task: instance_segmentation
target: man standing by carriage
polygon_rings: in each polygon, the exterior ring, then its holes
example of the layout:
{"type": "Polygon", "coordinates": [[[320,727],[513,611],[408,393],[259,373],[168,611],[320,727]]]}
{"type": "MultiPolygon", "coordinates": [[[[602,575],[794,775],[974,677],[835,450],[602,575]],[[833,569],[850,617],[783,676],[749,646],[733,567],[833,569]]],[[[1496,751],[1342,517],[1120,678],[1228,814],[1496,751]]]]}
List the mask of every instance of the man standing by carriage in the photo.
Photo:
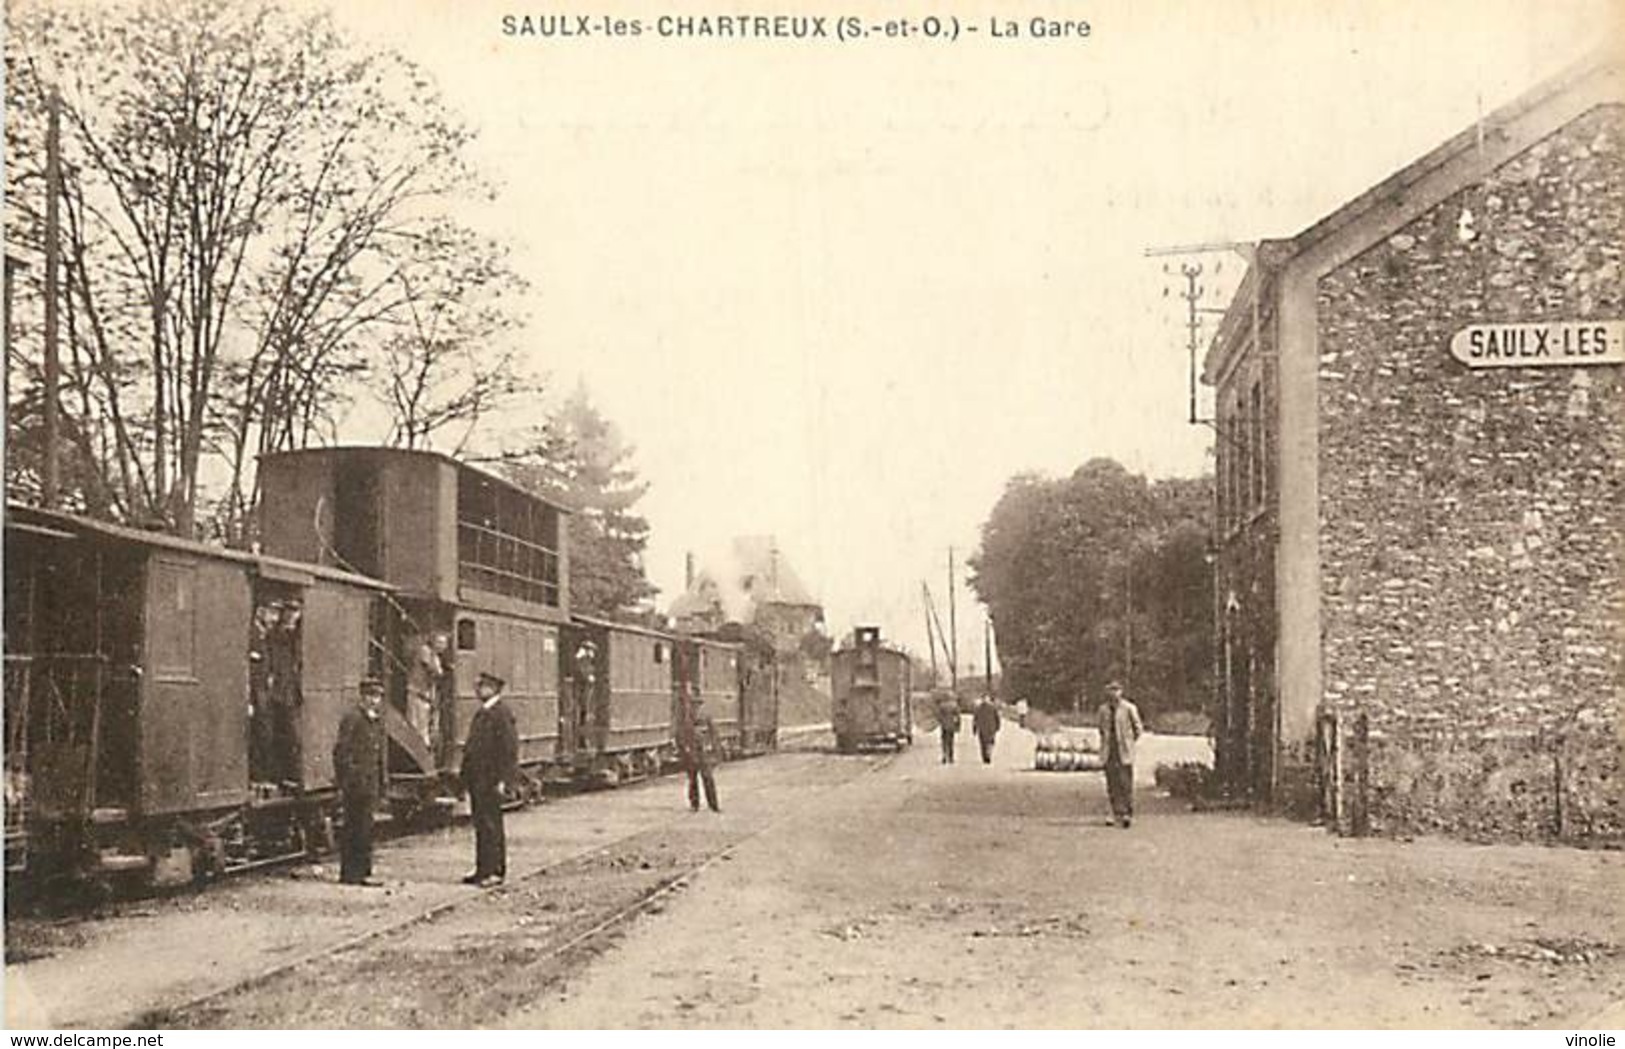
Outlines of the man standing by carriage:
{"type": "Polygon", "coordinates": [[[341,884],[375,886],[381,884],[372,877],[373,837],[373,817],[380,795],[383,767],[383,731],[381,713],[384,690],[382,681],[371,676],[361,682],[358,704],[345,712],[341,720],[333,752],[333,765],[342,803],[341,884]]]}
{"type": "Polygon", "coordinates": [[[700,804],[700,788],[702,784],[706,803],[711,811],[720,812],[712,765],[721,753],[714,721],[704,709],[703,697],[693,692],[685,685],[681,704],[677,739],[679,754],[687,779],[687,794],[691,810],[698,811],[700,804]]]}
{"type": "Polygon", "coordinates": [[[502,805],[505,786],[516,784],[518,776],[518,739],[514,715],[503,699],[504,679],[483,671],[477,679],[476,692],[481,704],[472,717],[463,753],[460,776],[469,793],[475,834],[476,858],[475,870],[463,878],[464,883],[483,887],[501,885],[506,875],[506,847],[502,805]]]}

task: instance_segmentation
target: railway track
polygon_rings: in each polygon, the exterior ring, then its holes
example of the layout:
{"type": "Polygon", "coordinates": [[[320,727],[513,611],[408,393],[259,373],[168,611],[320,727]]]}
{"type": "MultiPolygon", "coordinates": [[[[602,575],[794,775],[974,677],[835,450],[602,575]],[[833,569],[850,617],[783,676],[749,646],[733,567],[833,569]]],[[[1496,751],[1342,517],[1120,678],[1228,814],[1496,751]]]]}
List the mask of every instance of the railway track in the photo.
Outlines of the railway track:
{"type": "MultiPolygon", "coordinates": [[[[95,910],[113,900],[126,901],[155,896],[171,896],[202,892],[245,875],[270,872],[304,863],[322,862],[338,854],[335,848],[310,849],[301,847],[281,854],[257,857],[225,866],[210,877],[187,884],[145,889],[134,893],[119,892],[100,883],[52,882],[37,886],[19,872],[7,872],[7,914],[12,917],[46,915],[60,918],[93,916],[95,910]]],[[[448,807],[441,816],[426,815],[410,820],[399,820],[380,812],[374,825],[375,840],[380,844],[469,823],[469,813],[448,807]]],[[[567,798],[596,793],[606,788],[596,783],[540,780],[536,792],[510,800],[502,807],[511,814],[567,798]]],[[[828,733],[828,726],[798,726],[782,731],[780,746],[770,753],[808,749],[810,740],[828,733]]],[[[617,787],[676,777],[679,770],[669,769],[621,781],[617,787]]]]}
{"type": "MultiPolygon", "coordinates": [[[[314,948],[163,1007],[146,1011],[130,1020],[131,1027],[193,1027],[256,1026],[241,1019],[245,1013],[252,1019],[256,1005],[250,1001],[260,989],[275,998],[279,981],[304,982],[325,988],[346,986],[349,968],[370,968],[382,952],[367,950],[393,940],[405,941],[415,935],[436,938],[435,927],[481,920],[470,912],[483,907],[520,907],[522,898],[540,896],[568,883],[569,873],[590,882],[589,873],[626,853],[636,854],[641,839],[670,834],[670,826],[637,829],[587,851],[553,861],[511,880],[499,890],[442,901],[340,940],[314,948]]],[[[870,775],[892,766],[898,754],[872,756],[862,771],[810,795],[712,844],[670,869],[651,874],[649,883],[614,893],[608,901],[593,899],[577,916],[548,931],[539,942],[526,941],[522,976],[508,976],[532,995],[567,975],[573,961],[596,952],[641,915],[654,912],[712,866],[727,861],[745,844],[808,815],[816,798],[861,784],[870,775]]],[[[411,1018],[372,1016],[367,1025],[410,1025],[411,1018]]],[[[455,929],[445,928],[437,936],[449,942],[460,939],[455,929]]],[[[500,921],[503,928],[530,921],[524,916],[500,921]]],[[[421,1019],[422,1025],[443,1026],[433,1015],[421,1019]]],[[[398,945],[391,953],[404,953],[398,945]]]]}

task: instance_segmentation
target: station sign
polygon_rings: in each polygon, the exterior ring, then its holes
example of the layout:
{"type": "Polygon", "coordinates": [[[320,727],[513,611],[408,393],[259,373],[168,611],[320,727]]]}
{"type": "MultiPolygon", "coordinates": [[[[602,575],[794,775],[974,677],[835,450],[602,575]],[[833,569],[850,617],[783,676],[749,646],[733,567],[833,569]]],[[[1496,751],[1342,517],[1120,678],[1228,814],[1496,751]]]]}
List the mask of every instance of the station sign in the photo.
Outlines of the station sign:
{"type": "Polygon", "coordinates": [[[1456,332],[1450,342],[1450,351],[1453,357],[1470,368],[1572,366],[1608,364],[1625,364],[1625,320],[1590,320],[1470,325],[1456,332]]]}

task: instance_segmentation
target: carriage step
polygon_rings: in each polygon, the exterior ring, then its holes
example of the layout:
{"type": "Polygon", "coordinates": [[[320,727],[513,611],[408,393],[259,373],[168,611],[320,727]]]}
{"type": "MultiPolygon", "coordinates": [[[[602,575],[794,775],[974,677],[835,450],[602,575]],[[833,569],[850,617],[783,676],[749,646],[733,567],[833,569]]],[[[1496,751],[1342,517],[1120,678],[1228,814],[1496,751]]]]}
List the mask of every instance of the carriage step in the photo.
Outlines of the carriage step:
{"type": "Polygon", "coordinates": [[[97,867],[101,873],[117,873],[144,870],[151,866],[152,862],[148,856],[125,854],[110,850],[98,853],[97,867]]]}
{"type": "Polygon", "coordinates": [[[91,815],[91,821],[94,825],[102,826],[128,823],[130,814],[129,809],[122,807],[100,807],[92,810],[91,815]]]}

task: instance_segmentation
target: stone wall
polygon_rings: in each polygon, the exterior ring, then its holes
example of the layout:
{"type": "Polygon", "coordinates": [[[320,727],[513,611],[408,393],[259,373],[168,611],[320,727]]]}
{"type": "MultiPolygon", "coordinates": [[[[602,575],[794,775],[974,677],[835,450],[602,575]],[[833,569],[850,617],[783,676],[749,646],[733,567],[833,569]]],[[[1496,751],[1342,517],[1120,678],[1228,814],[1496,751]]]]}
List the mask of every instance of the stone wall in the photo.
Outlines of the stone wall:
{"type": "Polygon", "coordinates": [[[1372,828],[1420,828],[1495,837],[1609,838],[1625,833],[1619,767],[1625,583],[1620,535],[1625,518],[1625,381],[1620,366],[1468,369],[1448,355],[1449,337],[1469,323],[1625,318],[1625,110],[1611,106],[1594,109],[1323,278],[1318,286],[1321,534],[1324,706],[1346,725],[1364,713],[1371,729],[1367,790],[1372,828]]]}

